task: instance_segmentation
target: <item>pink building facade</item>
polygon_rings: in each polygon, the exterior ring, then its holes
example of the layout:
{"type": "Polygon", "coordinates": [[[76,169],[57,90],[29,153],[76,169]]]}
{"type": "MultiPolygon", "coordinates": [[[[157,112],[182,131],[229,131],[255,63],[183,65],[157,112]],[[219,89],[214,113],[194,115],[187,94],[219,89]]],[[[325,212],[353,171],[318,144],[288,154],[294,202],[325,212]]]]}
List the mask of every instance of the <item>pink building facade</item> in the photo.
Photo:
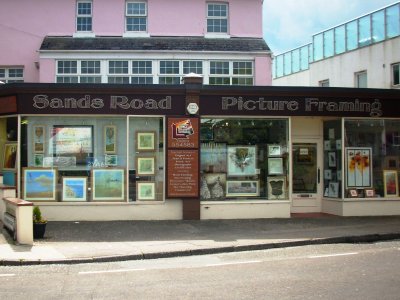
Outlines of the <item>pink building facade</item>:
{"type": "Polygon", "coordinates": [[[61,83],[129,83],[178,84],[187,72],[199,73],[203,75],[205,84],[220,85],[271,85],[271,52],[262,37],[262,0],[193,1],[179,0],[164,1],[160,0],[113,0],[71,0],[61,1],[45,0],[35,1],[23,0],[17,1],[5,0],[1,2],[0,19],[0,80],[4,82],[22,81],[26,82],[61,83]]]}

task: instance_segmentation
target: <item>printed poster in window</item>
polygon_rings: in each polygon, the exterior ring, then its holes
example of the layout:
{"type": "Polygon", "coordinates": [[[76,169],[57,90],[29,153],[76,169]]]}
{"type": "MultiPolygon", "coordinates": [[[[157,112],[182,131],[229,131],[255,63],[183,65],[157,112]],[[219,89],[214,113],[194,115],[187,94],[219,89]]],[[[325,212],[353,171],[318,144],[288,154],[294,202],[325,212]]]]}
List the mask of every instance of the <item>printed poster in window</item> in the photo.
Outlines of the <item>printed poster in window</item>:
{"type": "Polygon", "coordinates": [[[372,148],[356,147],[351,148],[346,148],[346,159],[347,181],[347,187],[360,187],[360,188],[372,186],[372,148]]]}

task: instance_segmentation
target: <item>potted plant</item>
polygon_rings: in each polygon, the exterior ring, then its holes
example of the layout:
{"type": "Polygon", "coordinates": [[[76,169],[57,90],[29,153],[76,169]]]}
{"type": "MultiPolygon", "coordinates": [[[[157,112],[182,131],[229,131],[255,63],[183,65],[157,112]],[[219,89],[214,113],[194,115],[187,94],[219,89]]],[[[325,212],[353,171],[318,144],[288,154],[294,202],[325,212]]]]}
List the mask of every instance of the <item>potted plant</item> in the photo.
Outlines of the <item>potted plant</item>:
{"type": "Polygon", "coordinates": [[[37,206],[36,205],[33,209],[33,235],[34,239],[40,239],[44,237],[46,227],[47,223],[47,220],[43,219],[42,216],[40,208],[37,206]]]}

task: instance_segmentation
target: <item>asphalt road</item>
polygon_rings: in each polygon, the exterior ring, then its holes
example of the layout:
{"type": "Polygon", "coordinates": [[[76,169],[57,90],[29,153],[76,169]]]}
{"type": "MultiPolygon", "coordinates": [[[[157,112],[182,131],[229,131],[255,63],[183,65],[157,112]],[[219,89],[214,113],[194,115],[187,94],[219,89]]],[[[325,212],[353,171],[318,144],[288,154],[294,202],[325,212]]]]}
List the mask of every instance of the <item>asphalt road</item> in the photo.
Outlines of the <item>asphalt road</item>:
{"type": "Polygon", "coordinates": [[[400,240],[373,244],[347,244],[310,246],[247,252],[150,260],[92,264],[0,267],[0,299],[223,299],[396,299],[400,299],[400,240]]]}

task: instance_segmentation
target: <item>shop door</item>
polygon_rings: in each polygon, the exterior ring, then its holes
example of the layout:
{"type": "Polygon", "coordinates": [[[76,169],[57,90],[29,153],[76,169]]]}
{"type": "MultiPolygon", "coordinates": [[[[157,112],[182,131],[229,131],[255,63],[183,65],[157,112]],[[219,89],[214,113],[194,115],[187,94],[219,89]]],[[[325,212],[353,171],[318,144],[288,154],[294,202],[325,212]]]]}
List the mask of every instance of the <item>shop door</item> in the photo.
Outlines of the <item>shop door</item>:
{"type": "Polygon", "coordinates": [[[321,212],[321,197],[322,193],[321,182],[322,181],[321,174],[321,167],[322,161],[320,147],[320,142],[318,141],[305,141],[297,142],[292,144],[293,163],[292,180],[292,196],[291,213],[296,213],[321,212]]]}

